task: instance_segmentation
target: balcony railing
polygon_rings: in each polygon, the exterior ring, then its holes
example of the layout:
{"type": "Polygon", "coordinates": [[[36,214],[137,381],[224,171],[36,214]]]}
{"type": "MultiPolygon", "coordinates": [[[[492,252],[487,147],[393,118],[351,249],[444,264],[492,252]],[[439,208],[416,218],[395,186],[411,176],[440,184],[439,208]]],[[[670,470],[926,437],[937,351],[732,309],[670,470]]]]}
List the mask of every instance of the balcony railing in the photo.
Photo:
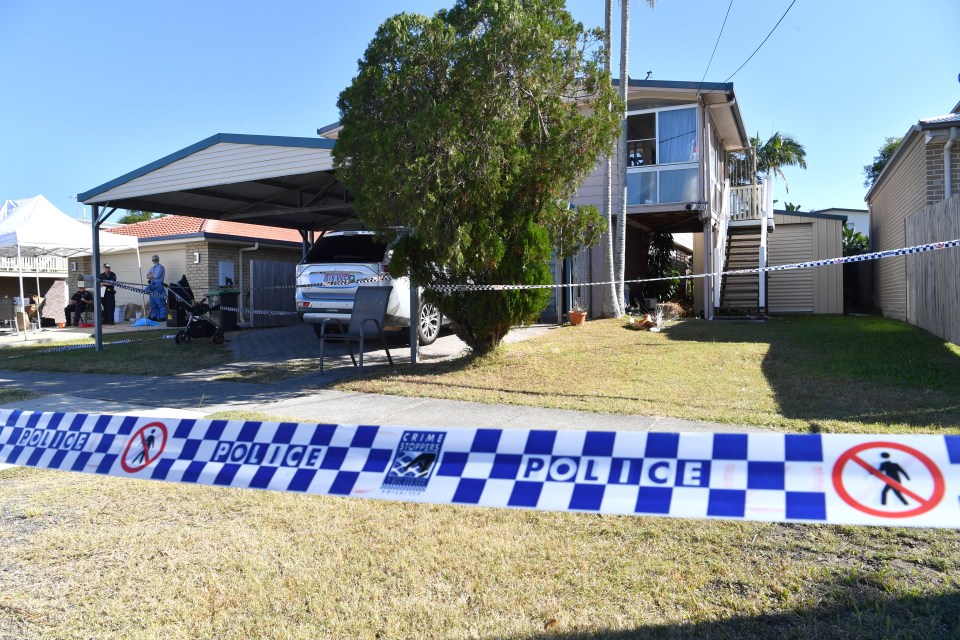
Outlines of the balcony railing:
{"type": "Polygon", "coordinates": [[[68,262],[67,258],[52,256],[37,256],[35,257],[23,257],[18,260],[17,258],[8,258],[0,257],[0,272],[7,273],[16,273],[21,270],[25,273],[53,273],[66,274],[68,267],[68,262]]]}
{"type": "Polygon", "coordinates": [[[730,187],[730,220],[737,221],[761,220],[765,215],[765,199],[763,191],[763,184],[730,187]]]}

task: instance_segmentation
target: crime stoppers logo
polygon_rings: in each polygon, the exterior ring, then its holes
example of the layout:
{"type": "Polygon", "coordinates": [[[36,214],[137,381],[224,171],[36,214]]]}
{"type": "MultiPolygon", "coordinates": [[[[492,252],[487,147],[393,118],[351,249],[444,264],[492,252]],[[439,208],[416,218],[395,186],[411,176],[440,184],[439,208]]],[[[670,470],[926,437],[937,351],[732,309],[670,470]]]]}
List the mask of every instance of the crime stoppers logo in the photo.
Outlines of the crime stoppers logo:
{"type": "Polygon", "coordinates": [[[382,490],[389,491],[420,492],[425,490],[439,458],[446,433],[427,431],[404,431],[391,465],[382,485],[382,490]]]}

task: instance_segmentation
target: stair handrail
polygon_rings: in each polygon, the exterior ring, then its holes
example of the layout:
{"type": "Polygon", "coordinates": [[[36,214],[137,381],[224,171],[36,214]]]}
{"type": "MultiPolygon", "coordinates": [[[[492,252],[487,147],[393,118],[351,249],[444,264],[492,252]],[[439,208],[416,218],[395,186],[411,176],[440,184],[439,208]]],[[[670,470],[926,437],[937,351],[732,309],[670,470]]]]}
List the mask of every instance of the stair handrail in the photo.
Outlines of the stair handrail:
{"type": "MultiPolygon", "coordinates": [[[[713,256],[712,272],[717,275],[722,271],[726,256],[726,251],[728,240],[729,221],[731,216],[730,195],[730,179],[724,179],[721,201],[721,209],[718,224],[716,246],[713,256]]],[[[722,276],[714,275],[713,297],[715,309],[719,308],[721,303],[721,296],[722,276]]]]}

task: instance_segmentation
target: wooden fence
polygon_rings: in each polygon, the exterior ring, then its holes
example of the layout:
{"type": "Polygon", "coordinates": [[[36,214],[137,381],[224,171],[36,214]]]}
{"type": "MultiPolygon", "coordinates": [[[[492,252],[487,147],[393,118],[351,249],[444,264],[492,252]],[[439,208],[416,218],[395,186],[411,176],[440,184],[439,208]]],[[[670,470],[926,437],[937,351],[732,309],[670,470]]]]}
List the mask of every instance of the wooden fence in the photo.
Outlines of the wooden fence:
{"type": "MultiPolygon", "coordinates": [[[[906,256],[907,321],[955,344],[960,344],[960,249],[953,248],[906,256]]],[[[960,194],[915,212],[905,218],[905,237],[907,246],[960,239],[960,194]]]]}

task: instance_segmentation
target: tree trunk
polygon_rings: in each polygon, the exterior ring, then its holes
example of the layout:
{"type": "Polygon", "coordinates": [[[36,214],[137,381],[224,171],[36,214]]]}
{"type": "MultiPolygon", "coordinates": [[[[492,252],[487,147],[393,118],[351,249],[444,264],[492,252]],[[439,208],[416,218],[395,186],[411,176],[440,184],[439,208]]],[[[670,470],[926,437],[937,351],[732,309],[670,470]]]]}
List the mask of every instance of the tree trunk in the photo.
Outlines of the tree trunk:
{"type": "MultiPolygon", "coordinates": [[[[604,176],[605,184],[603,209],[607,222],[607,232],[605,252],[607,280],[609,284],[604,287],[603,296],[602,314],[606,317],[619,317],[622,313],[616,291],[616,274],[614,266],[614,242],[612,185],[613,169],[612,154],[617,152],[619,145],[616,145],[610,155],[607,156],[604,176]]],[[[608,73],[612,70],[612,0],[605,0],[605,45],[606,49],[605,68],[608,73]]],[[[607,108],[612,110],[612,105],[608,104],[607,108]]]]}
{"type": "Polygon", "coordinates": [[[620,195],[619,212],[617,221],[616,274],[616,295],[618,302],[616,317],[620,317],[624,313],[625,307],[624,293],[625,261],[625,240],[627,197],[626,173],[627,169],[625,158],[626,154],[628,130],[626,116],[627,112],[628,84],[629,77],[628,68],[629,24],[629,0],[621,0],[622,9],[621,14],[621,39],[620,84],[621,98],[623,102],[622,127],[619,162],[619,191],[620,195]]]}

